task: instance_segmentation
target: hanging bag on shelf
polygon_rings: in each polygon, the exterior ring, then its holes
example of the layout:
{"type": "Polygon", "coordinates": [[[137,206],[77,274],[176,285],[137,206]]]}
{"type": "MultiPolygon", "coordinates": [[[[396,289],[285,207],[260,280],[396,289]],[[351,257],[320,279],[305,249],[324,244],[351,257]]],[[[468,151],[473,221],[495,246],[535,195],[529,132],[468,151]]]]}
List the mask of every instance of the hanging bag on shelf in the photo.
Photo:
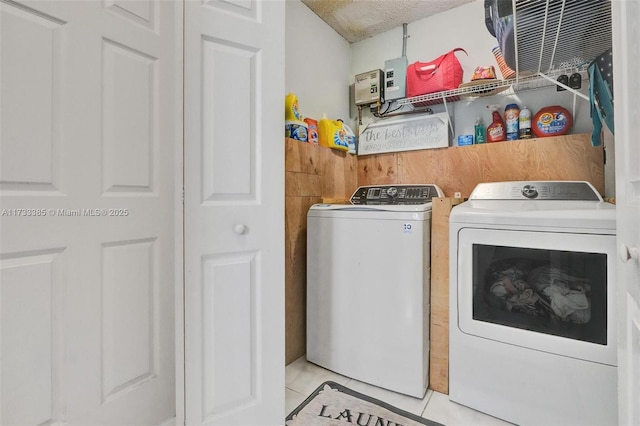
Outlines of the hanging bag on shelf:
{"type": "Polygon", "coordinates": [[[463,77],[463,69],[455,54],[458,50],[468,54],[463,48],[456,48],[429,62],[416,62],[409,65],[407,69],[406,85],[407,87],[407,98],[437,92],[455,89],[462,83],[463,77]]]}

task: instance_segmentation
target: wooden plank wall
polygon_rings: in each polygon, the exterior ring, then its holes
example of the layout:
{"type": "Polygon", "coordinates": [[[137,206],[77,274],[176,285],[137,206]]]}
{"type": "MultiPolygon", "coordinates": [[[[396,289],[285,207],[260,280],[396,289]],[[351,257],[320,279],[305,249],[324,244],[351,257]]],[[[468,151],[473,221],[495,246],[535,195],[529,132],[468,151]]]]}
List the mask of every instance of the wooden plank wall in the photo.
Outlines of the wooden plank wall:
{"type": "Polygon", "coordinates": [[[468,197],[477,183],[516,180],[586,180],[593,184],[600,193],[604,195],[603,147],[594,148],[590,145],[590,134],[574,134],[565,136],[446,148],[402,152],[358,157],[358,185],[405,183],[435,183],[444,191],[445,195],[451,197],[458,191],[464,199],[468,197]]]}
{"type": "MultiPolygon", "coordinates": [[[[345,202],[359,185],[406,183],[434,183],[441,187],[447,198],[459,192],[463,198],[468,197],[475,186],[481,182],[513,180],[586,180],[593,184],[600,193],[604,194],[603,147],[592,148],[589,134],[577,134],[558,137],[458,147],[381,154],[357,157],[346,153],[286,139],[286,243],[286,364],[305,354],[306,348],[306,212],[314,202],[345,202]]],[[[431,348],[430,388],[448,394],[448,215],[453,201],[438,201],[441,205],[434,206],[432,252],[431,348]]]]}
{"type": "Polygon", "coordinates": [[[431,247],[431,286],[430,290],[431,300],[430,343],[429,388],[448,395],[448,372],[449,332],[449,219],[451,209],[456,205],[464,201],[458,198],[438,198],[433,201],[431,247]]]}
{"type": "Polygon", "coordinates": [[[288,364],[306,353],[306,214],[312,204],[322,202],[336,202],[348,200],[357,187],[357,158],[344,152],[328,149],[317,145],[304,143],[291,139],[285,139],[285,236],[285,256],[286,260],[285,281],[285,319],[286,323],[285,338],[285,362],[288,364]]]}

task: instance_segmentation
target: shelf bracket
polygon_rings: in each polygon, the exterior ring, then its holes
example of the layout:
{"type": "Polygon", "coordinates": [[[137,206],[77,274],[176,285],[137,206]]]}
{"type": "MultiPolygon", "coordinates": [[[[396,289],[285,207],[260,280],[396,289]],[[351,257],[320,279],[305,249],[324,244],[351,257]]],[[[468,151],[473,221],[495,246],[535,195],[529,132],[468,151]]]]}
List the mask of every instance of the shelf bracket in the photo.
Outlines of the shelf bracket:
{"type": "Polygon", "coordinates": [[[539,72],[538,75],[539,76],[548,80],[556,85],[561,87],[569,91],[575,95],[580,97],[588,101],[589,101],[589,97],[566,85],[544,74],[539,72]]]}
{"type": "Polygon", "coordinates": [[[449,111],[446,96],[443,95],[442,98],[446,114],[448,119],[449,125],[449,131],[451,132],[451,136],[452,140],[455,135],[450,112],[449,111]]]}
{"type": "MultiPolygon", "coordinates": [[[[574,92],[573,96],[572,113],[572,117],[576,117],[576,95],[574,92]]],[[[573,129],[575,122],[576,121],[572,120],[572,124],[571,128],[573,129]]]]}

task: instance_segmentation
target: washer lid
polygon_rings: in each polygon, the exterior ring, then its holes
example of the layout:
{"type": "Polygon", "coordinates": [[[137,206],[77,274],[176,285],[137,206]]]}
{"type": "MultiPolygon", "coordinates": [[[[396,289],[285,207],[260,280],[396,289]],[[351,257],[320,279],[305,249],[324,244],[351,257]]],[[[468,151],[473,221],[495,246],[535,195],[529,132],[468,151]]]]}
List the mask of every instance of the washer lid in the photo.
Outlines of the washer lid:
{"type": "Polygon", "coordinates": [[[506,182],[499,182],[481,183],[477,185],[470,195],[469,200],[562,200],[603,201],[602,198],[595,188],[589,182],[583,181],[510,181],[506,182]]]}
{"type": "Polygon", "coordinates": [[[393,204],[386,205],[382,204],[378,205],[368,205],[338,204],[323,204],[321,203],[315,204],[310,207],[310,211],[336,211],[353,212],[351,213],[360,212],[370,213],[373,212],[413,212],[418,213],[432,210],[432,202],[417,204],[403,204],[391,205],[393,204]]]}

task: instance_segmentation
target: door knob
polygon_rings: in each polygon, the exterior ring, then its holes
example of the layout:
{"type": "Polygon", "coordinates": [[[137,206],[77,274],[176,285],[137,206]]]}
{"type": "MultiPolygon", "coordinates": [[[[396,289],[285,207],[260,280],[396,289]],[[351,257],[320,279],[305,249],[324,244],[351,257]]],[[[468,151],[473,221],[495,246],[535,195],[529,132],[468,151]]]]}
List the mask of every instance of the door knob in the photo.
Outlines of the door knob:
{"type": "Polygon", "coordinates": [[[240,224],[235,224],[233,228],[235,233],[239,234],[240,235],[246,234],[248,232],[248,228],[246,225],[240,224]]]}
{"type": "Polygon", "coordinates": [[[637,262],[640,258],[640,249],[634,246],[630,247],[625,244],[621,244],[618,251],[620,259],[625,263],[631,259],[637,262]]]}

